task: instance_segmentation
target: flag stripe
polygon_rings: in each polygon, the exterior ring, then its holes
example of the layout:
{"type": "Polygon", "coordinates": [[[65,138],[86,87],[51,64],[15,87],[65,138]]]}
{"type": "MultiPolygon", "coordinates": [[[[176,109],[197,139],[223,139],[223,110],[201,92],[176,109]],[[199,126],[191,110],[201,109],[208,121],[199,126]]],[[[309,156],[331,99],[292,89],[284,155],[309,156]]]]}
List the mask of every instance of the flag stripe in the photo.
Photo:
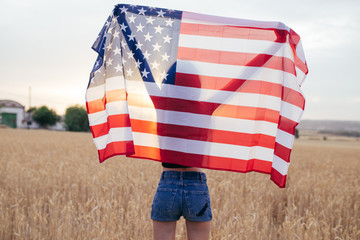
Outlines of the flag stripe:
{"type": "Polygon", "coordinates": [[[204,155],[233,158],[238,158],[246,160],[254,158],[264,160],[264,161],[269,160],[269,156],[273,156],[273,149],[266,148],[258,146],[249,147],[227,144],[210,142],[195,140],[175,138],[173,137],[160,136],[152,134],[133,132],[133,137],[135,145],[145,146],[159,148],[167,150],[178,151],[186,153],[190,153],[204,155]]]}
{"type": "Polygon", "coordinates": [[[285,186],[287,176],[285,175],[283,175],[276,170],[277,169],[272,168],[271,171],[271,180],[275,182],[273,183],[276,183],[280,188],[284,188],[285,186]]]}
{"type": "Polygon", "coordinates": [[[177,72],[175,79],[175,84],[179,86],[199,88],[206,89],[220,90],[231,91],[239,91],[245,93],[253,93],[273,96],[276,97],[281,97],[282,93],[282,85],[278,84],[260,81],[252,80],[254,81],[249,81],[245,79],[238,79],[219,77],[215,77],[200,75],[181,73],[177,72]],[[235,82],[237,84],[231,84],[235,82]]]}
{"type": "Polygon", "coordinates": [[[129,115],[127,114],[118,114],[116,115],[111,115],[107,117],[107,122],[105,122],[101,124],[90,126],[94,138],[95,138],[108,134],[110,129],[112,128],[131,127],[129,115]]]}
{"type": "Polygon", "coordinates": [[[107,134],[111,128],[125,127],[129,127],[131,126],[132,132],[139,132],[153,134],[163,136],[175,137],[194,140],[207,141],[237,145],[248,146],[248,147],[255,146],[259,146],[269,148],[273,148],[275,143],[275,137],[262,134],[254,134],[211,129],[186,126],[153,122],[134,119],[131,120],[131,124],[127,115],[116,115],[114,116],[109,116],[109,122],[113,122],[110,124],[102,124],[91,127],[93,132],[98,133],[94,137],[102,136],[107,134]]]}
{"type": "Polygon", "coordinates": [[[290,28],[284,24],[280,22],[262,21],[258,21],[245,19],[241,19],[225,17],[209,15],[183,11],[182,18],[182,22],[204,23],[220,25],[243,26],[247,26],[247,27],[269,29],[269,30],[276,29],[280,29],[290,31],[290,28]]]}
{"type": "Polygon", "coordinates": [[[249,81],[255,80],[259,81],[263,81],[280,84],[287,80],[290,81],[295,79],[293,74],[277,70],[267,68],[249,67],[243,66],[225,65],[210,63],[192,61],[184,60],[177,60],[177,67],[176,72],[183,73],[200,75],[216,77],[221,77],[239,79],[246,79],[249,81]]]}
{"type": "Polygon", "coordinates": [[[279,118],[279,112],[277,111],[265,108],[259,108],[243,106],[227,105],[218,103],[214,103],[195,101],[185,100],[181,99],[167,98],[155,96],[151,96],[152,102],[145,102],[141,99],[141,95],[129,94],[128,99],[128,104],[132,106],[145,107],[151,108],[153,103],[157,110],[158,109],[172,111],[184,112],[200,114],[223,117],[242,119],[255,120],[266,121],[270,122],[277,123],[279,118]]]}
{"type": "Polygon", "coordinates": [[[99,149],[98,152],[99,157],[100,161],[101,162],[105,161],[108,158],[112,157],[116,155],[121,155],[133,153],[135,152],[133,142],[131,141],[116,141],[107,144],[105,149],[99,149]]]}
{"type": "Polygon", "coordinates": [[[114,90],[106,91],[105,97],[101,99],[90,101],[88,103],[89,114],[99,112],[105,110],[105,107],[107,103],[110,103],[118,101],[125,101],[126,99],[126,94],[125,89],[117,89],[119,90],[114,90]]]}
{"type": "Polygon", "coordinates": [[[182,22],[181,27],[180,34],[195,35],[214,37],[231,38],[245,39],[258,40],[263,40],[283,43],[287,41],[286,37],[289,33],[287,30],[275,29],[273,31],[269,31],[269,29],[263,29],[241,26],[232,26],[216,25],[202,24],[190,23],[182,22]]]}
{"type": "MultiPolygon", "coordinates": [[[[257,121],[242,119],[236,119],[189,113],[161,110],[156,110],[153,108],[144,108],[133,106],[129,106],[130,113],[132,111],[131,119],[157,122],[184,126],[188,126],[204,128],[204,127],[218,130],[256,134],[263,134],[276,137],[277,127],[276,123],[261,121],[257,121]],[[159,118],[159,116],[166,116],[166,118],[159,118]]],[[[107,116],[104,111],[100,117],[95,114],[89,114],[90,122],[96,122],[92,118],[94,117],[98,123],[93,125],[101,124],[107,122],[107,116]]],[[[111,112],[111,116],[118,114],[125,114],[121,111],[117,112],[111,112]]]]}
{"type": "MultiPolygon", "coordinates": [[[[166,97],[186,100],[193,101],[213,103],[218,103],[239,106],[267,108],[278,111],[280,108],[279,101],[279,97],[252,93],[225,91],[218,91],[211,89],[192,88],[180,86],[175,86],[171,84],[163,84],[160,91],[158,84],[150,82],[132,81],[127,81],[127,93],[130,95],[134,94],[140,96],[141,101],[148,102],[148,104],[152,104],[151,97],[166,97]]],[[[235,81],[235,85],[237,85],[235,81]]]]}
{"type": "Polygon", "coordinates": [[[183,165],[190,166],[206,168],[231,171],[242,172],[257,171],[255,172],[270,173],[271,171],[271,167],[272,163],[258,159],[252,159],[246,160],[231,158],[188,153],[170,150],[166,150],[152,147],[135,145],[135,154],[127,155],[130,157],[146,158],[154,160],[160,159],[160,157],[167,160],[166,162],[173,163],[177,163],[178,160],[181,160],[183,165]]]}
{"type": "Polygon", "coordinates": [[[289,60],[294,60],[291,48],[288,46],[281,43],[267,41],[242,39],[230,38],[212,37],[195,35],[191,35],[181,34],[179,40],[179,47],[183,47],[192,48],[213,50],[220,51],[224,51],[241,53],[260,54],[265,54],[288,58],[289,60]]]}
{"type": "Polygon", "coordinates": [[[222,64],[243,66],[252,67],[260,67],[269,68],[277,70],[281,70],[295,75],[295,67],[294,62],[287,58],[275,56],[267,54],[263,54],[245,53],[237,52],[221,51],[204,49],[183,47],[178,47],[178,59],[185,60],[191,60],[195,61],[213,63],[222,64]]]}
{"type": "Polygon", "coordinates": [[[275,145],[275,149],[274,154],[285,161],[290,162],[290,159],[291,149],[288,148],[276,142],[275,145]]]}

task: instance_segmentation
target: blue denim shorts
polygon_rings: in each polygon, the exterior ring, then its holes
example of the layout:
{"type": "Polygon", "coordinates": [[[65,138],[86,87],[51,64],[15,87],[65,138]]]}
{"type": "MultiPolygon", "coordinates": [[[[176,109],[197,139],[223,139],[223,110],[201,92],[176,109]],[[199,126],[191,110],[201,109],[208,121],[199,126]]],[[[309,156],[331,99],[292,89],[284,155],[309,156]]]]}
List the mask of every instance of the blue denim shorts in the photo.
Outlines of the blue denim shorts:
{"type": "Polygon", "coordinates": [[[182,215],[187,220],[197,222],[201,222],[210,221],[212,218],[209,193],[205,173],[198,172],[164,171],[161,176],[159,184],[153,200],[151,215],[151,220],[164,221],[174,221],[179,220],[182,215]]]}

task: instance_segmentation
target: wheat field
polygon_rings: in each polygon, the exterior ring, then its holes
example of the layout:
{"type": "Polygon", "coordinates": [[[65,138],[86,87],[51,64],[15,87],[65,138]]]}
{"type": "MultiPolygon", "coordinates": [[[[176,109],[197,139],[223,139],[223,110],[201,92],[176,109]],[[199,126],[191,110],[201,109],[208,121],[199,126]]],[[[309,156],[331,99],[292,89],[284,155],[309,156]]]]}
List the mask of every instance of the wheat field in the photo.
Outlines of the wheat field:
{"type": "MultiPolygon", "coordinates": [[[[161,171],[161,165],[154,161],[116,157],[99,164],[96,150],[89,133],[75,133],[38,130],[0,129],[0,239],[118,239],[131,240],[152,239],[152,224],[150,218],[151,205],[161,171]]],[[[206,170],[212,203],[213,219],[211,227],[211,240],[230,239],[281,239],[285,240],[300,239],[308,240],[329,239],[360,239],[360,141],[318,141],[301,139],[295,141],[286,189],[280,189],[269,179],[269,175],[257,173],[236,173],[210,170],[206,170]]],[[[186,232],[184,220],[178,222],[176,239],[186,239],[186,232]]]]}

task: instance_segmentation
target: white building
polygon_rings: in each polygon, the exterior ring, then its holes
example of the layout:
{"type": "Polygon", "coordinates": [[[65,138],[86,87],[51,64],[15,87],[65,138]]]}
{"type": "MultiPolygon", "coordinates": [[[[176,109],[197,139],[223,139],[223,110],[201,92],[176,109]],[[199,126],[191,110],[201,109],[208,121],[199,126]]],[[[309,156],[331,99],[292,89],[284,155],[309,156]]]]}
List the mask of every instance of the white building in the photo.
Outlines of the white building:
{"type": "Polygon", "coordinates": [[[15,128],[20,128],[25,126],[25,107],[19,103],[15,101],[9,100],[0,100],[0,123],[7,126],[15,128]]]}

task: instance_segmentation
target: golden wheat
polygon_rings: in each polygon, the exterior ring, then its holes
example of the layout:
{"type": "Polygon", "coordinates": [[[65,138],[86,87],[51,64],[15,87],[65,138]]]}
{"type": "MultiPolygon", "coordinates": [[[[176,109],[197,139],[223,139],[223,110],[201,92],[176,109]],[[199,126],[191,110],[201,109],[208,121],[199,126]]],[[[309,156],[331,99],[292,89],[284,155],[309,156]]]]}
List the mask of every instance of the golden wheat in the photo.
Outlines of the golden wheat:
{"type": "MultiPolygon", "coordinates": [[[[150,210],[153,197],[161,171],[160,164],[153,161],[115,157],[99,165],[96,152],[90,133],[57,132],[41,130],[24,130],[0,129],[0,239],[141,239],[152,239],[152,224],[150,218],[150,210]]],[[[297,140],[294,147],[286,189],[280,189],[270,181],[268,175],[253,173],[246,174],[206,170],[212,203],[213,217],[211,235],[212,240],[227,239],[282,239],[286,240],[299,239],[309,240],[326,239],[360,239],[360,142],[355,141],[349,142],[297,140]]],[[[185,226],[183,218],[177,226],[177,239],[187,239],[185,226]]]]}

